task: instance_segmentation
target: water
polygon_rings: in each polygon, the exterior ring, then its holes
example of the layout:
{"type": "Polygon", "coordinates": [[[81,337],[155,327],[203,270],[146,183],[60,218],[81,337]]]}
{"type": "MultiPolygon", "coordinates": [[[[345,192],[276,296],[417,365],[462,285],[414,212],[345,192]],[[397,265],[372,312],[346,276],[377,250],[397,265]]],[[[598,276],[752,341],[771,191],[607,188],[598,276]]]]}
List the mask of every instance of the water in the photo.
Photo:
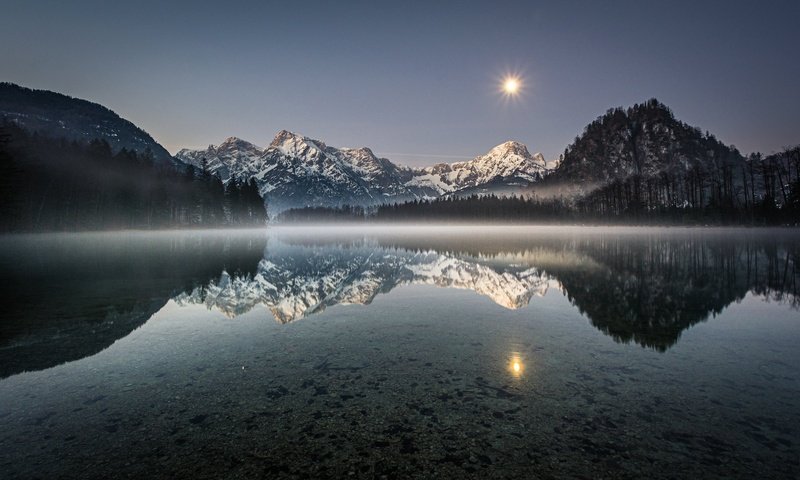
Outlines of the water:
{"type": "Polygon", "coordinates": [[[408,228],[334,229],[325,227],[242,232],[182,232],[23,236],[0,239],[4,311],[0,328],[0,477],[5,478],[309,478],[352,476],[358,478],[556,478],[798,478],[800,474],[800,267],[800,234],[786,230],[513,228],[408,228]]]}

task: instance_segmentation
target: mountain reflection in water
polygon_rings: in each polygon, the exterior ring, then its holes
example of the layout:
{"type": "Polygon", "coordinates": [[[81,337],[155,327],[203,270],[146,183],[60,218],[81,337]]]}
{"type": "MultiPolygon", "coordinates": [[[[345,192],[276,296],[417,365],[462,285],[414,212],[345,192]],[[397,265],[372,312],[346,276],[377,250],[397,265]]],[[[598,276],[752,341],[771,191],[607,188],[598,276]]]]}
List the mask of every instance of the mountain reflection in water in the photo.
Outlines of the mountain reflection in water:
{"type": "Polygon", "coordinates": [[[343,304],[369,305],[378,294],[390,292],[396,286],[417,284],[471,290],[508,309],[527,307],[534,297],[541,297],[551,288],[559,288],[596,328],[622,342],[634,342],[663,352],[675,343],[683,330],[722,311],[729,304],[742,300],[748,292],[798,308],[799,247],[793,234],[741,231],[644,230],[627,229],[580,232],[569,236],[550,231],[518,237],[504,232],[489,232],[482,236],[463,235],[427,238],[422,232],[379,232],[354,238],[309,236],[305,230],[290,231],[270,239],[255,274],[233,275],[223,271],[220,278],[174,297],[178,305],[203,304],[232,318],[260,305],[266,306],[278,322],[287,323],[323,311],[326,307],[343,304]]]}
{"type": "Polygon", "coordinates": [[[264,305],[279,323],[292,322],[335,305],[369,305],[375,297],[398,286],[415,284],[471,290],[492,300],[499,308],[520,309],[554,288],[562,291],[596,328],[620,342],[631,342],[663,352],[676,343],[684,330],[744,298],[747,292],[797,308],[800,247],[797,234],[781,230],[515,228],[478,230],[466,228],[436,229],[419,227],[357,230],[313,228],[275,229],[265,232],[184,232],[25,236],[4,238],[0,263],[4,277],[3,301],[7,307],[0,329],[0,376],[45,368],[97,353],[143,324],[172,298],[179,305],[203,304],[232,318],[264,305]]]}

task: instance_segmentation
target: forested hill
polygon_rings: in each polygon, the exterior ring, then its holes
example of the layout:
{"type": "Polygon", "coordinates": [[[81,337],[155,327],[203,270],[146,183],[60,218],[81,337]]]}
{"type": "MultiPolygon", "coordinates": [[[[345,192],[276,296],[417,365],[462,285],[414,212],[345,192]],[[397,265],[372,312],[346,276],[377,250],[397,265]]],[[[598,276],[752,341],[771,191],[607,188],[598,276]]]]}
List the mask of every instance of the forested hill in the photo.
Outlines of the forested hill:
{"type": "Polygon", "coordinates": [[[155,159],[151,152],[139,153],[123,148],[115,152],[105,139],[93,139],[87,142],[50,137],[27,131],[15,123],[0,123],[0,231],[62,231],[85,230],[263,225],[266,218],[264,205],[254,183],[240,184],[231,181],[225,188],[219,179],[201,170],[191,167],[178,170],[155,159]]]}
{"type": "Polygon", "coordinates": [[[790,148],[779,154],[763,157],[757,154],[744,158],[735,147],[725,145],[709,133],[677,120],[669,109],[655,99],[626,109],[620,108],[612,109],[588,125],[580,136],[565,150],[555,171],[541,184],[534,187],[534,192],[555,192],[565,197],[576,198],[578,210],[603,216],[635,215],[662,209],[677,209],[718,212],[722,216],[743,215],[759,217],[797,202],[800,191],[800,148],[790,148]]]}
{"type": "Polygon", "coordinates": [[[17,124],[29,131],[56,138],[63,138],[87,143],[95,139],[106,140],[114,154],[124,149],[142,154],[149,151],[155,161],[167,165],[174,165],[174,160],[167,150],[157,142],[146,132],[129,121],[122,118],[109,109],[99,104],[50,91],[30,89],[10,83],[0,83],[0,120],[5,119],[17,124]]]}
{"type": "Polygon", "coordinates": [[[623,180],[634,176],[651,177],[663,174],[679,175],[693,169],[702,169],[709,172],[739,165],[744,159],[735,147],[725,145],[708,132],[704,133],[698,128],[677,120],[669,108],[654,98],[644,103],[635,105],[626,109],[620,107],[612,109],[586,126],[583,133],[577,137],[571,145],[567,146],[557,168],[553,173],[552,180],[564,180],[575,184],[594,185],[623,180]]]}

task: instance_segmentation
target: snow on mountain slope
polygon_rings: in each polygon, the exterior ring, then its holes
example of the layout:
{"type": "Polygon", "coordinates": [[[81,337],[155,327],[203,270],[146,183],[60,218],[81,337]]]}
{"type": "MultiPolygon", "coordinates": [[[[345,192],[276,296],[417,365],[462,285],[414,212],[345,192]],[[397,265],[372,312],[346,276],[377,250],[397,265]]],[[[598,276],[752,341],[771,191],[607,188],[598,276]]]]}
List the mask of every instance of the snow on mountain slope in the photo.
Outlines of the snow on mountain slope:
{"type": "Polygon", "coordinates": [[[447,194],[482,185],[499,180],[505,183],[523,185],[535,182],[543,178],[547,170],[545,160],[541,154],[531,155],[528,151],[526,146],[517,142],[509,141],[495,147],[485,154],[468,161],[449,164],[440,164],[417,171],[408,185],[431,187],[439,194],[447,194]]]}
{"type": "Polygon", "coordinates": [[[184,162],[201,169],[205,167],[207,171],[217,176],[226,184],[232,177],[238,180],[253,177],[265,169],[262,157],[264,150],[250,143],[235,137],[230,137],[218,146],[210,145],[206,150],[194,150],[182,149],[175,156],[184,162]]]}
{"type": "Polygon", "coordinates": [[[282,130],[275,137],[268,147],[263,149],[232,136],[219,146],[210,146],[204,150],[183,149],[175,155],[181,161],[202,168],[204,162],[207,169],[225,181],[244,181],[252,177],[256,180],[273,216],[288,208],[308,206],[334,206],[346,204],[367,206],[423,198],[432,198],[490,184],[515,185],[527,185],[542,178],[547,170],[542,154],[531,155],[525,146],[516,142],[506,142],[494,148],[486,154],[469,161],[450,164],[442,164],[420,169],[399,166],[384,158],[379,158],[368,148],[336,148],[314,139],[282,130]]]}
{"type": "Polygon", "coordinates": [[[202,159],[206,161],[209,171],[218,175],[226,182],[232,178],[241,182],[253,177],[257,181],[261,193],[266,199],[272,216],[288,208],[304,206],[369,205],[384,203],[387,197],[400,200],[417,198],[417,192],[405,186],[405,182],[412,176],[410,171],[397,166],[385,159],[377,158],[369,148],[349,149],[339,149],[330,147],[319,141],[284,130],[278,133],[267,148],[262,149],[238,139],[229,139],[218,147],[211,146],[205,150],[181,150],[176,156],[179,160],[200,167],[202,159]]]}

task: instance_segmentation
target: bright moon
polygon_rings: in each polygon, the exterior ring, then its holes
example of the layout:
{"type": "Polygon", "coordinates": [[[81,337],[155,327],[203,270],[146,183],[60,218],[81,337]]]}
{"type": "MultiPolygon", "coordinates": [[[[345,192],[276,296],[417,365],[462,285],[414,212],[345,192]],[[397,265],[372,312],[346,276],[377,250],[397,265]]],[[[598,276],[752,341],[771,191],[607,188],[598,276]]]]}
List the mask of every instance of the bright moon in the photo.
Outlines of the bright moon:
{"type": "Polygon", "coordinates": [[[516,94],[519,89],[519,80],[515,78],[511,77],[506,79],[503,84],[503,90],[508,94],[516,94]]]}

